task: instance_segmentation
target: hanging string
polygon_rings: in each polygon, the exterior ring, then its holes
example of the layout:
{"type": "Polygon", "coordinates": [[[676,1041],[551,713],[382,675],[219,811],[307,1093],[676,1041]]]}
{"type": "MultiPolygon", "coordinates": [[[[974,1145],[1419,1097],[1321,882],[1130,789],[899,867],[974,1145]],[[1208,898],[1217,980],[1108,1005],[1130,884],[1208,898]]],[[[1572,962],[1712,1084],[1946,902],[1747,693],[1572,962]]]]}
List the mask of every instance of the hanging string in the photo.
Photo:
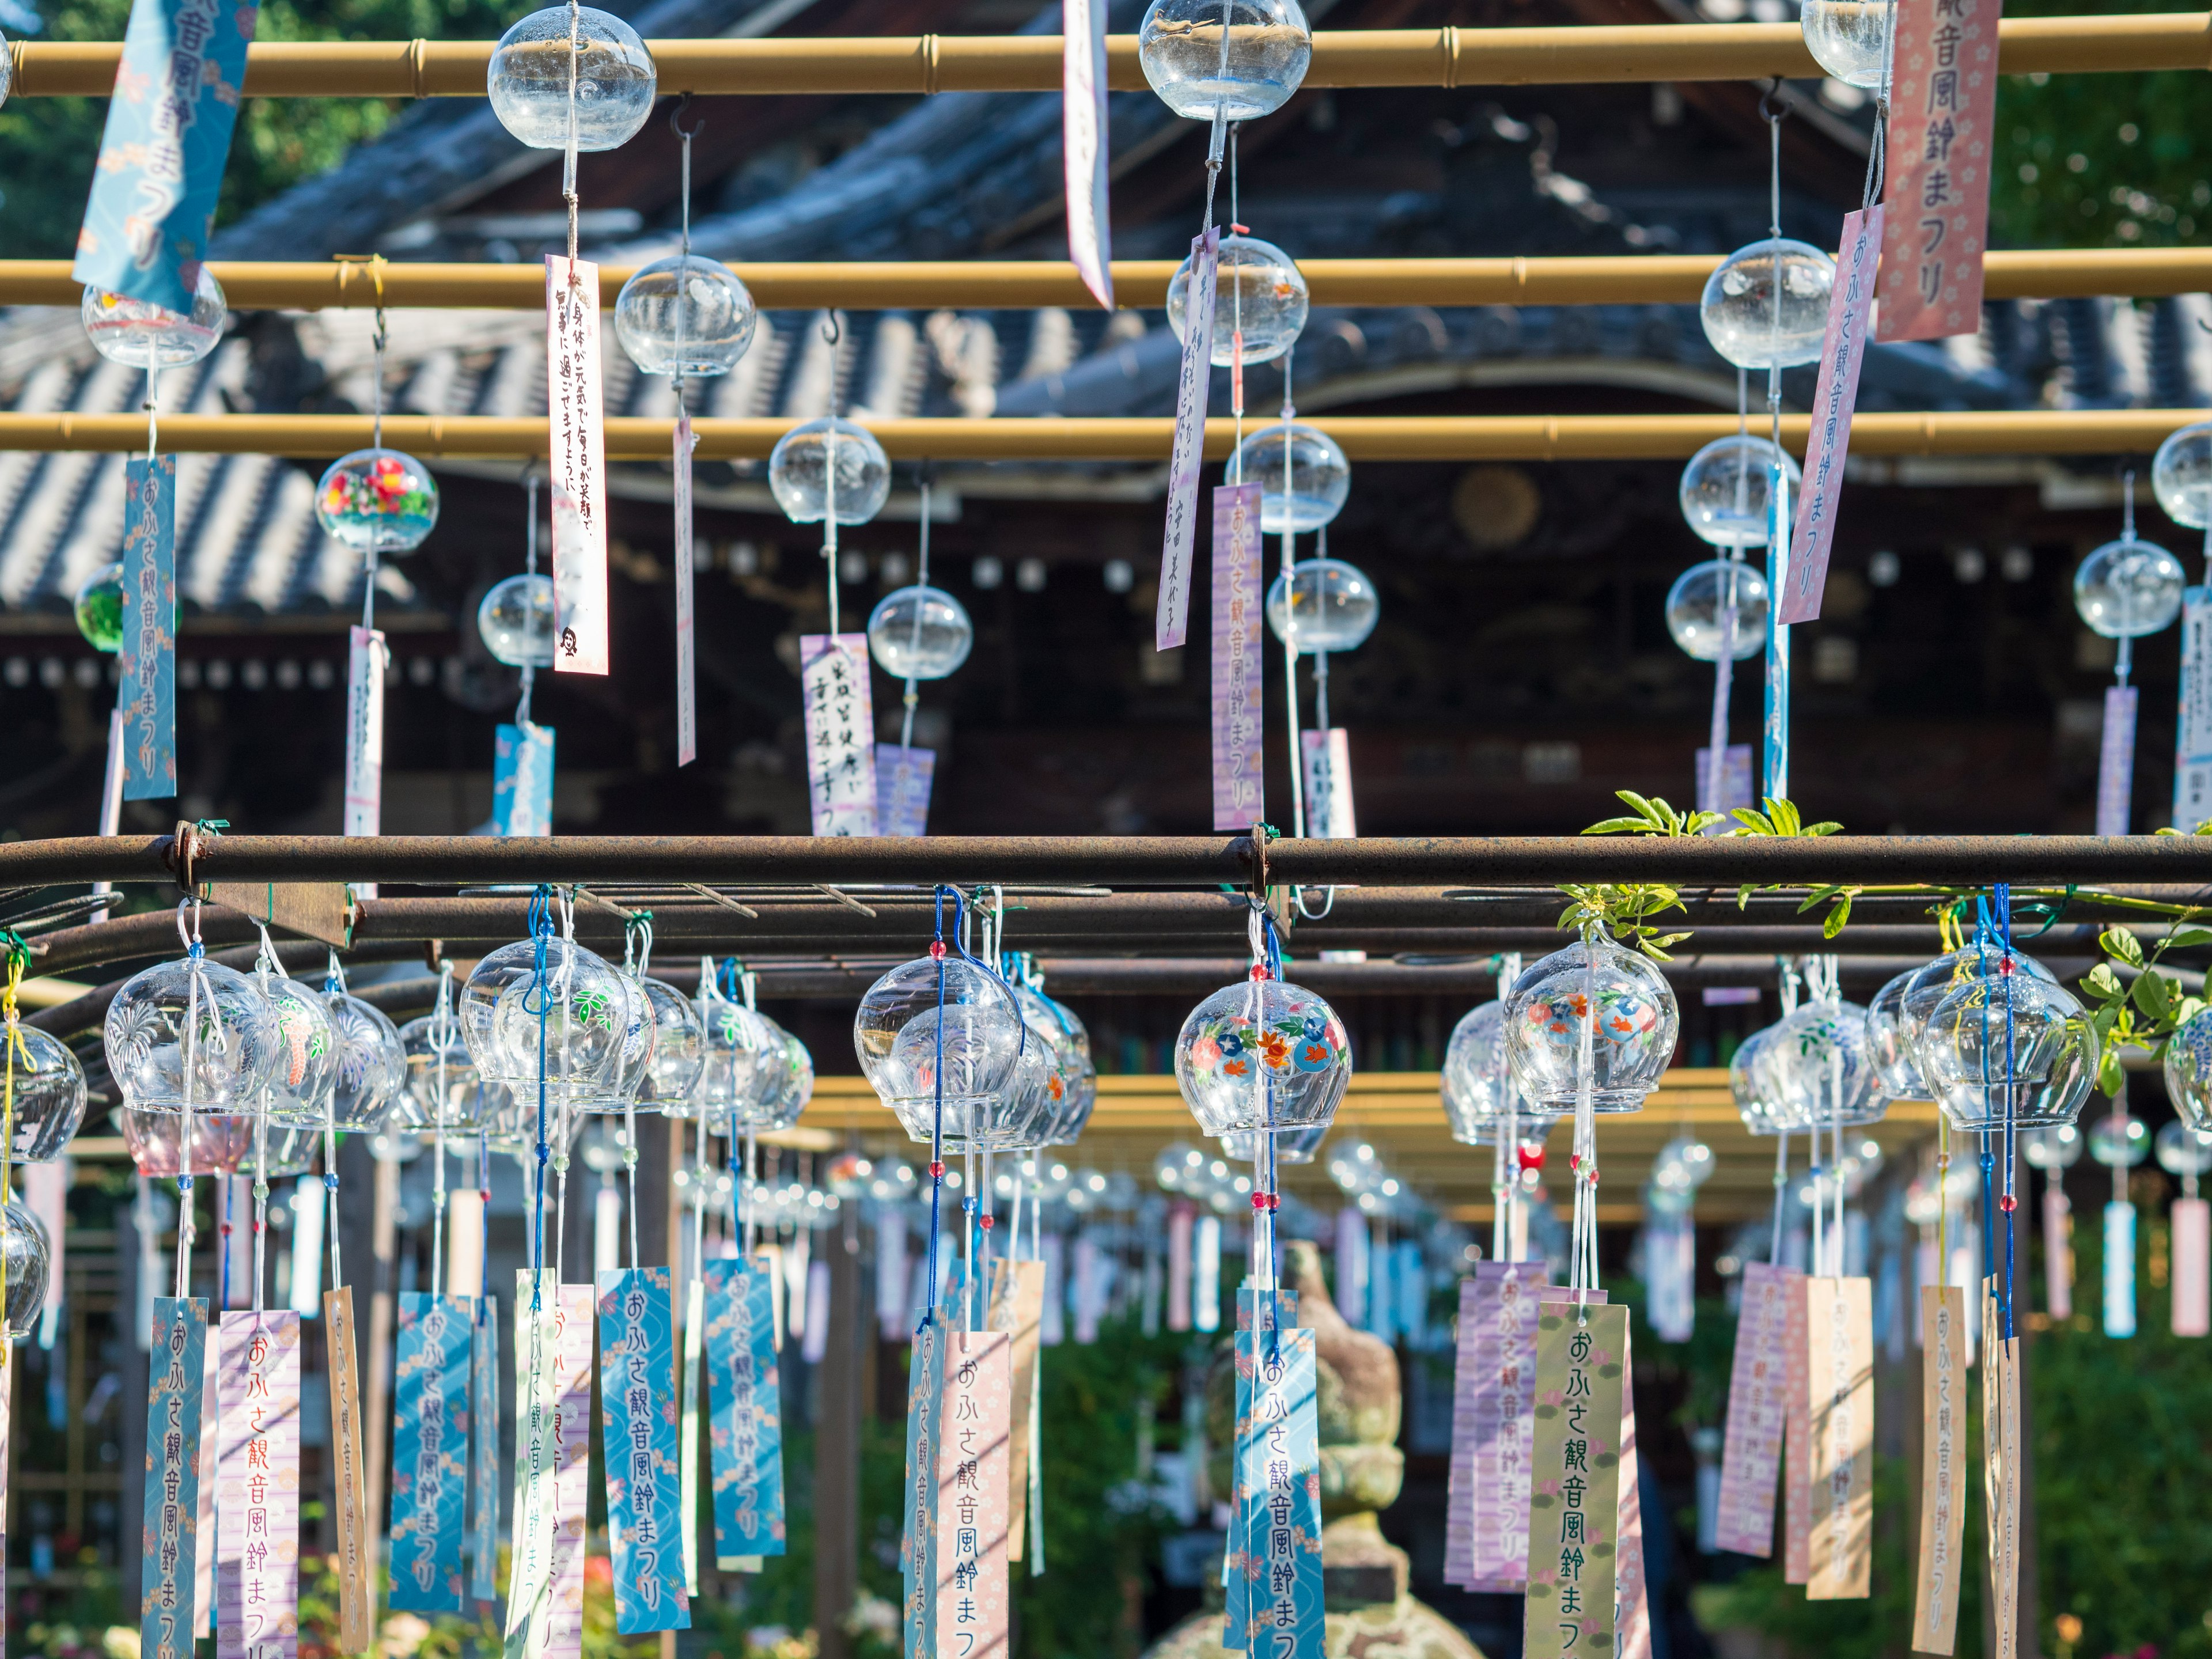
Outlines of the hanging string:
{"type": "Polygon", "coordinates": [[[442,1248],[447,1207],[446,1121],[448,1103],[447,1052],[453,1037],[453,984],[454,971],[453,962],[441,954],[439,963],[439,985],[429,1034],[434,1061],[435,1109],[434,1128],[434,1199],[432,1235],[433,1255],[430,1288],[433,1294],[443,1294],[442,1248]]]}
{"type": "Polygon", "coordinates": [[[838,353],[842,337],[842,316],[834,308],[825,313],[822,336],[830,347],[829,379],[829,422],[823,434],[824,467],[824,542],[822,554],[825,562],[828,599],[829,633],[834,641],[840,630],[838,521],[836,499],[839,390],[838,380],[838,353]]]}
{"type": "MultiPolygon", "coordinates": [[[[635,1093],[625,1093],[622,1153],[629,1189],[628,1242],[630,1268],[635,1272],[641,1264],[639,1248],[637,1171],[640,1160],[639,1155],[635,1093]]],[[[649,911],[625,925],[625,971],[641,979],[648,969],[652,933],[649,911]]],[[[692,1200],[696,1211],[704,1195],[696,1183],[692,1200]]]]}
{"type": "Polygon", "coordinates": [[[679,413],[684,409],[686,382],[684,337],[691,242],[690,222],[691,186],[692,140],[705,125],[703,118],[688,130],[681,120],[691,100],[691,94],[685,91],[671,113],[670,126],[680,139],[679,199],[680,232],[680,258],[677,303],[675,307],[675,342],[673,371],[673,390],[679,413]]]}
{"type": "Polygon", "coordinates": [[[562,956],[554,975],[561,1010],[562,1091],[556,1103],[556,1126],[550,1151],[556,1191],[554,1268],[557,1280],[559,1261],[565,1236],[566,1182],[569,1166],[570,1121],[574,1105],[573,1080],[578,1073],[569,1048],[574,1034],[571,1009],[577,953],[574,933],[574,888],[556,889],[562,927],[562,956]]]}
{"type": "MultiPolygon", "coordinates": [[[[269,1188],[267,1140],[269,1094],[271,1085],[264,1085],[258,1097],[255,1116],[253,1254],[253,1312],[264,1311],[264,1255],[269,1188]]],[[[261,941],[254,969],[264,1000],[271,1000],[270,982],[272,976],[286,976],[264,925],[256,921],[261,941]]]]}
{"type": "Polygon", "coordinates": [[[941,1194],[945,1169],[943,1156],[944,1081],[943,1073],[947,945],[945,935],[945,905],[949,896],[956,907],[956,926],[965,918],[965,905],[957,889],[941,884],[934,890],[933,939],[928,952],[937,965],[937,1013],[933,1034],[933,1097],[929,1174],[931,1178],[930,1208],[925,1310],[916,1333],[936,1323],[941,1223],[941,1194]]]}
{"type": "MultiPolygon", "coordinates": [[[[2116,684],[2123,689],[2128,685],[2131,669],[2133,636],[2124,633],[2116,641],[2116,684]]],[[[2123,541],[2132,543],[2135,539],[2135,519],[2133,498],[2135,471],[2131,467],[2124,472],[2124,518],[2123,541]]],[[[2132,626],[2131,610],[2132,590],[2124,585],[2119,587],[2121,621],[2124,625],[2132,626]]]]}
{"type": "MultiPolygon", "coordinates": [[[[382,255],[372,256],[369,265],[377,300],[373,334],[372,414],[372,449],[380,451],[384,383],[388,334],[386,318],[383,305],[382,255]]],[[[380,515],[372,524],[369,544],[364,554],[365,573],[362,628],[373,630],[375,592],[380,574],[380,555],[384,526],[380,515]]]]}
{"type": "Polygon", "coordinates": [[[204,975],[204,946],[200,936],[198,899],[188,898],[179,902],[178,927],[187,949],[187,1018],[184,1038],[183,1090],[179,1133],[179,1213],[174,1294],[179,1300],[188,1296],[190,1254],[195,1234],[193,1206],[194,1178],[191,1169],[194,1084],[198,1063],[197,1043],[204,975]],[[188,935],[185,927],[185,913],[189,908],[191,920],[188,935]]]}
{"type": "MultiPolygon", "coordinates": [[[[925,592],[915,602],[910,649],[914,659],[919,659],[926,605],[923,601],[929,584],[929,559],[931,487],[931,465],[924,461],[919,473],[920,515],[917,586],[925,592]]],[[[918,699],[918,681],[910,676],[905,682],[902,698],[903,712],[901,738],[901,750],[910,750],[918,699]]]]}
{"type": "Polygon", "coordinates": [[[1583,936],[1584,1008],[1579,1023],[1576,1110],[1573,1142],[1574,1201],[1571,1283],[1577,1292],[1577,1322],[1587,1325],[1589,1293],[1596,1287],[1595,1194],[1598,1176],[1595,1137],[1595,1043],[1597,1017],[1596,945],[1602,930],[1595,923],[1586,925],[1583,936]]]}
{"type": "MultiPolygon", "coordinates": [[[[1218,100],[1212,118],[1206,162],[1206,186],[1201,236],[1214,226],[1213,208],[1216,188],[1223,164],[1227,125],[1228,103],[1225,94],[1218,100]]],[[[1221,43],[1215,85],[1224,88],[1230,84],[1229,68],[1231,19],[1234,0],[1223,0],[1221,43]]]]}
{"type": "Polygon", "coordinates": [[[544,1231],[547,1164],[549,1161],[546,1064],[547,1018],[550,989],[547,976],[547,946],[552,930],[551,888],[542,884],[535,889],[527,913],[533,946],[533,977],[523,1005],[525,1014],[534,1016],[538,1022],[537,1067],[537,1133],[532,1180],[532,1258],[534,1313],[543,1306],[538,1280],[544,1267],[544,1231]]]}
{"type": "MultiPolygon", "coordinates": [[[[1295,345],[1284,353],[1282,412],[1283,434],[1283,526],[1280,538],[1281,574],[1285,599],[1285,621],[1283,646],[1285,676],[1285,702],[1294,836],[1303,840],[1306,835],[1305,778],[1300,732],[1296,670],[1298,653],[1296,640],[1295,532],[1293,509],[1291,422],[1296,410],[1291,390],[1295,345]]],[[[1317,717],[1326,743],[1326,705],[1317,717]]]]}
{"type": "Polygon", "coordinates": [[[2015,1261],[2014,1214],[2017,1202],[2014,1181],[2018,1161],[2016,1061],[2014,988],[2019,967],[2014,954],[2009,883],[1998,883],[1994,888],[1994,904],[2002,951],[1999,970],[2005,986],[2005,1106],[2002,1130],[2003,1170],[1998,1202],[2004,1225],[2004,1264],[2000,1297],[2002,1340],[2008,1345],[2014,1340],[2014,1308],[2015,1261]]]}
{"type": "MultiPolygon", "coordinates": [[[[526,497],[526,574],[534,577],[538,573],[538,495],[539,479],[534,463],[526,466],[524,477],[526,497]]],[[[520,693],[514,717],[514,723],[526,732],[532,728],[532,706],[535,667],[526,661],[519,669],[520,693]]]]}

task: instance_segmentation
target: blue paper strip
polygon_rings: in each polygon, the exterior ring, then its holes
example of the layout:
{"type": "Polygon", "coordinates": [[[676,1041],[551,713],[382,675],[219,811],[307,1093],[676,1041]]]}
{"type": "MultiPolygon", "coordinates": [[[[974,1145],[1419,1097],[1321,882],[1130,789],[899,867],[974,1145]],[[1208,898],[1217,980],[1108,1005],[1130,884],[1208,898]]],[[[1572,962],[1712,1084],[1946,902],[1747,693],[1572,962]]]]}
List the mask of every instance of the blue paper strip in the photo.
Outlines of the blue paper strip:
{"type": "Polygon", "coordinates": [[[1231,1449],[1231,1524],[1227,1535],[1224,1569],[1225,1600],[1223,1647],[1231,1652],[1245,1650],[1255,1586],[1264,1565],[1266,1509],[1261,1494],[1244,1483],[1245,1455],[1254,1429],[1252,1415],[1253,1387],[1271,1328],[1278,1320],[1286,1325],[1297,1318],[1297,1296],[1295,1291],[1267,1291],[1254,1288],[1248,1281],[1237,1292],[1235,1378],[1236,1413],[1231,1449]]]}
{"type": "Polygon", "coordinates": [[[555,731],[532,723],[523,725],[501,724],[495,731],[493,814],[496,833],[502,836],[546,836],[551,834],[551,815],[555,767],[555,731]]]}
{"type": "Polygon", "coordinates": [[[1244,1448],[1240,1482],[1260,1510],[1253,1540],[1261,1561],[1251,1588],[1247,1650],[1256,1659],[1320,1659],[1325,1650],[1315,1346],[1310,1328],[1281,1330],[1279,1347],[1260,1341],[1252,1396],[1253,1431],[1244,1448]]]}
{"type": "Polygon", "coordinates": [[[618,1635],[690,1628],[684,1581],[674,1328],[671,1270],[659,1267],[601,1272],[597,1278],[602,1415],[609,1522],[618,1635]]]}
{"type": "Polygon", "coordinates": [[[476,1300],[471,1366],[471,1420],[474,1430],[471,1598],[482,1603],[495,1601],[500,1509],[499,1466],[500,1407],[495,1297],[487,1294],[476,1300]]]}
{"type": "Polygon", "coordinates": [[[157,1297],[154,1303],[154,1336],[148,1418],[140,1649],[146,1659],[192,1659],[198,1511],[198,1474],[209,1304],[206,1299],[157,1297]]]}
{"type": "Polygon", "coordinates": [[[780,1385],[769,1271],[729,1258],[704,1263],[705,1349],[709,1380],[712,1487],[718,1565],[744,1556],[781,1555],[786,1553],[786,1521],[781,1446],[780,1385]]]}
{"type": "Polygon", "coordinates": [[[180,313],[189,312],[209,239],[239,105],[247,54],[258,20],[258,0],[134,0],[72,273],[72,279],[180,313]]]}
{"type": "Polygon", "coordinates": [[[166,799],[177,794],[175,747],[174,531],[176,457],[135,457],[126,464],[127,495],[118,663],[121,684],[118,705],[123,721],[125,799],[166,799]]]}
{"type": "Polygon", "coordinates": [[[395,1366],[395,1423],[391,1480],[391,1607],[407,1610],[460,1612],[464,1606],[463,1575],[469,1431],[469,1370],[471,1356],[471,1312],[466,1299],[424,1292],[402,1292],[399,1300],[395,1366]]]}
{"type": "MultiPolygon", "coordinates": [[[[1790,626],[1777,620],[1781,608],[1778,603],[1770,605],[1766,655],[1764,732],[1764,793],[1774,799],[1787,799],[1790,787],[1790,626]]],[[[1767,574],[1769,595],[1782,595],[1790,568],[1791,519],[1789,504],[1789,481],[1778,465],[1769,465],[1769,538],[1767,574]]]]}

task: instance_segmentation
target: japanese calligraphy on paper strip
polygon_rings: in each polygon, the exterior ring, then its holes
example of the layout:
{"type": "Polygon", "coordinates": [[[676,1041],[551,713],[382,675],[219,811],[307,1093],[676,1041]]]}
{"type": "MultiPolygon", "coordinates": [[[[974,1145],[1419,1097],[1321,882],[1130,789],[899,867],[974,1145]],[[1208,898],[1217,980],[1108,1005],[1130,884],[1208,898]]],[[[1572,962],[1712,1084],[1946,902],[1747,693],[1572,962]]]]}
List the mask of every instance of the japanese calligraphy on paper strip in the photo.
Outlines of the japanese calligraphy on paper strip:
{"type": "Polygon", "coordinates": [[[219,1392],[222,1425],[218,1454],[217,1547],[216,1564],[216,1639],[220,1659],[297,1659],[299,1435],[301,1321],[296,1312],[225,1313],[220,1323],[219,1392]]]}
{"type": "Polygon", "coordinates": [[[1244,1650],[1256,1659],[1320,1659],[1327,1648],[1323,1603],[1315,1334],[1310,1328],[1283,1328],[1271,1337],[1262,1328],[1239,1339],[1252,1346],[1255,1363],[1251,1384],[1249,1432],[1242,1446],[1240,1480],[1251,1516],[1246,1547],[1253,1558],[1244,1650]]]}
{"type": "Polygon", "coordinates": [[[177,793],[175,743],[174,535],[176,457],[137,457],[126,463],[126,507],[117,708],[125,732],[123,799],[167,799],[177,793]]]}
{"type": "Polygon", "coordinates": [[[553,664],[556,672],[608,673],[609,632],[599,266],[590,262],[548,254],[546,280],[553,580],[556,635],[553,664]]]}
{"type": "Polygon", "coordinates": [[[1249,483],[1218,487],[1214,489],[1212,562],[1212,735],[1213,827],[1218,831],[1248,830],[1264,817],[1261,629],[1262,602],[1261,527],[1261,485],[1249,483]]]}
{"type": "Polygon", "coordinates": [[[812,834],[818,836],[872,836],[878,833],[873,721],[866,635],[842,634],[836,635],[804,635],[800,641],[801,673],[812,834]]]}
{"type": "Polygon", "coordinates": [[[473,1311],[467,1299],[425,1292],[400,1293],[394,1374],[395,1419],[391,1486],[391,1606],[420,1611],[461,1611],[465,1604],[463,1575],[470,1427],[469,1394],[473,1311]]]}
{"type": "Polygon", "coordinates": [[[1008,1639],[1008,1528],[1012,1337],[1004,1332],[957,1332],[947,1334],[938,1429],[936,1513],[933,1520],[937,1659],[975,1659],[1004,1653],[1008,1639]]]}
{"type": "Polygon", "coordinates": [[[140,1649],[143,1659],[191,1659],[195,1614],[195,1565],[198,1525],[199,1464],[208,1312],[206,1299],[158,1297],[155,1299],[148,1414],[140,1649]]]}
{"type": "Polygon", "coordinates": [[[1887,135],[1886,217],[1879,287],[1878,338],[1888,342],[1930,339],[1979,330],[1997,64],[1999,0],[1904,0],[1895,8],[1892,94],[1887,135]]]}
{"type": "Polygon", "coordinates": [[[1549,1278],[1546,1263],[1483,1261],[1461,1281],[1452,1450],[1448,1487],[1445,1581],[1480,1593],[1520,1594],[1526,1583],[1538,1288],[1549,1278]]]}
{"type": "Polygon", "coordinates": [[[1806,1279],[1811,1511],[1808,1529],[1808,1599],[1859,1598],[1869,1595],[1872,1535],[1873,1352],[1870,1279],[1815,1277],[1806,1279]]]}
{"type": "Polygon", "coordinates": [[[606,1271],[597,1275],[601,1397],[607,1499],[618,1634],[690,1628],[690,1607],[684,1583],[673,1300],[668,1267],[606,1271]]]}
{"type": "Polygon", "coordinates": [[[1156,613],[1156,649],[1162,651],[1182,646],[1186,640],[1196,518],[1196,498],[1202,461],[1212,366],[1211,354],[1219,231],[1211,226],[1192,243],[1183,340],[1178,376],[1176,422],[1171,453],[1161,572],[1156,613]]]}
{"type": "Polygon", "coordinates": [[[472,1453],[471,1553],[471,1597],[479,1602],[495,1599],[500,1502],[498,1489],[500,1428],[496,1299],[488,1294],[471,1299],[474,1327],[471,1346],[471,1419],[476,1432],[472,1453]]]}
{"type": "Polygon", "coordinates": [[[1611,1651],[1617,1626],[1616,1589],[1626,1310],[1608,1305],[1547,1302],[1540,1308],[1537,1332],[1524,1651],[1529,1659],[1553,1659],[1611,1651]]]}
{"type": "Polygon", "coordinates": [[[1947,1656],[1954,1651],[1963,1558],[1964,1484],[1966,1417],[1966,1339],[1964,1292],[1959,1287],[1929,1285],[1921,1287],[1923,1379],[1923,1472],[1918,1572],[1911,1647],[1917,1652],[1947,1656]]]}
{"type": "Polygon", "coordinates": [[[1802,1277],[1796,1268],[1747,1261],[1743,1269],[1741,1297],[1731,1370],[1716,1531],[1717,1548],[1765,1559],[1771,1554],[1777,1480],[1790,1411],[1789,1305],[1792,1282],[1802,1277]]]}
{"type": "Polygon", "coordinates": [[[732,1258],[708,1261],[704,1266],[706,1356],[709,1379],[711,1467],[718,1565],[730,1568],[739,1557],[783,1554],[786,1546],[778,1372],[769,1273],[732,1258]]]}

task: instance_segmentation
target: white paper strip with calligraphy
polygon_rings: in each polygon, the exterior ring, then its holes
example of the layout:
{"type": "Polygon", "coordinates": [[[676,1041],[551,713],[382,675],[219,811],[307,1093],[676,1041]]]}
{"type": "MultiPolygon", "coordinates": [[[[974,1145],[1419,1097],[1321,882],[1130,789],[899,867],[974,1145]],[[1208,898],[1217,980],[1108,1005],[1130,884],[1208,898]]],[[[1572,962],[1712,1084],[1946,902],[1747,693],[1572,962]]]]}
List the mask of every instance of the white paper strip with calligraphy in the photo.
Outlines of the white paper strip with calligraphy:
{"type": "Polygon", "coordinates": [[[2201,1197],[2175,1200],[2169,1212],[2172,1234],[2171,1330],[2178,1337],[2202,1337],[2212,1333],[2212,1211],[2201,1197]]]}
{"type": "Polygon", "coordinates": [[[934,750],[905,748],[895,744],[878,744],[875,750],[878,835],[904,838],[920,837],[925,834],[933,775],[934,750]]]}
{"type": "Polygon", "coordinates": [[[1349,839],[1357,837],[1347,732],[1341,727],[1325,732],[1308,729],[1299,732],[1306,793],[1308,834],[1316,838],[1349,839]]]}
{"type": "Polygon", "coordinates": [[[1615,1306],[1547,1301],[1540,1311],[1536,1352],[1524,1653],[1526,1659],[1555,1659],[1611,1650],[1616,1626],[1616,1575],[1626,1310],[1615,1306]]]}
{"type": "Polygon", "coordinates": [[[1105,310],[1114,310],[1109,207],[1109,118],[1105,0],[1063,0],[1063,137],[1066,208],[1070,256],[1088,289],[1105,310]]]}
{"type": "Polygon", "coordinates": [[[1795,1268],[1750,1261],[1745,1265],[1728,1404],[1716,1536],[1718,1549],[1766,1559],[1771,1555],[1777,1482],[1789,1412],[1789,1300],[1793,1282],[1802,1278],[1795,1268]]]}
{"type": "Polygon", "coordinates": [[[383,749],[383,678],[388,655],[383,632],[356,626],[349,629],[349,691],[343,834],[350,836],[374,836],[380,833],[381,766],[383,749]]]}
{"type": "Polygon", "coordinates": [[[1845,471],[1850,428],[1863,359],[1885,211],[1879,204],[1870,210],[1846,215],[1818,372],[1787,580],[1779,614],[1781,623],[1793,624],[1818,620],[1845,471]]]}
{"type": "Polygon", "coordinates": [[[1482,1261],[1461,1282],[1452,1451],[1448,1491],[1445,1581],[1480,1593],[1520,1594],[1525,1584],[1537,1304],[1535,1291],[1548,1277],[1545,1263],[1482,1261]]]}
{"type": "Polygon", "coordinates": [[[1808,1359],[1812,1465],[1808,1599],[1863,1598],[1869,1595],[1872,1534],[1873,1358],[1870,1279],[1818,1277],[1806,1280],[1808,1359]]]}
{"type": "Polygon", "coordinates": [[[546,256],[549,401],[553,571],[556,634],[555,672],[605,674],[610,671],[604,430],[600,363],[599,267],[592,262],[546,256]]]}
{"type": "Polygon", "coordinates": [[[1937,1656],[1954,1652],[1963,1552],[1966,1437],[1966,1319],[1964,1292],[1955,1286],[1923,1286],[1921,1314],[1923,1375],[1923,1468],[1918,1574],[1911,1644],[1912,1650],[1937,1656]]]}
{"type": "Polygon", "coordinates": [[[2124,836],[2129,832],[2138,694],[2136,686],[2115,686],[2106,688],[2100,749],[2096,824],[2096,833],[2100,836],[2124,836]]]}
{"type": "Polygon", "coordinates": [[[2186,835],[2212,817],[2212,588],[2192,586],[2185,589],[2180,629],[2180,675],[2177,725],[2175,781],[2172,825],[2186,835]]]}
{"type": "Polygon", "coordinates": [[[804,636],[799,642],[812,834],[818,836],[872,836],[878,833],[873,723],[866,639],[863,633],[804,636]]]}
{"type": "Polygon", "coordinates": [[[1261,484],[1220,485],[1213,490],[1211,604],[1212,682],[1211,689],[1213,827],[1217,832],[1248,830],[1265,816],[1260,629],[1262,596],[1261,533],[1261,484]]]}
{"type": "Polygon", "coordinates": [[[1177,416],[1171,454],[1161,573],[1156,616],[1156,649],[1163,651],[1182,646],[1186,641],[1196,519],[1196,508],[1212,368],[1211,344],[1216,294],[1218,229],[1210,226],[1202,236],[1194,240],[1177,395],[1177,416]]]}
{"type": "Polygon", "coordinates": [[[140,1653],[143,1659],[191,1659],[198,1512],[198,1488],[208,1305],[204,1299],[155,1300],[149,1389],[141,1591],[140,1653]]]}
{"type": "Polygon", "coordinates": [[[1895,12],[1892,95],[1887,136],[1887,206],[1879,289],[1878,338],[1886,342],[1929,339],[1978,331],[1980,322],[1996,76],[1997,27],[2002,0],[1899,0],[1895,12]]]}
{"type": "Polygon", "coordinates": [[[1008,1564],[1012,1336],[1003,1332],[947,1333],[938,1450],[934,1553],[936,1650],[939,1659],[993,1659],[1006,1652],[1009,1636],[1008,1564]]]}
{"type": "Polygon", "coordinates": [[[1784,1461],[1784,1583],[1794,1584],[1806,1583],[1810,1571],[1811,1472],[1809,1402],[1808,1390],[1807,1279],[1802,1274],[1793,1275],[1784,1285],[1785,1336],[1786,1440],[1784,1461]]]}
{"type": "Polygon", "coordinates": [[[220,1325],[219,1385],[222,1419],[218,1469],[216,1579],[216,1634],[219,1659],[296,1659],[298,1651],[299,1445],[301,1374],[301,1321],[295,1313],[288,1311],[225,1313],[220,1325]]]}

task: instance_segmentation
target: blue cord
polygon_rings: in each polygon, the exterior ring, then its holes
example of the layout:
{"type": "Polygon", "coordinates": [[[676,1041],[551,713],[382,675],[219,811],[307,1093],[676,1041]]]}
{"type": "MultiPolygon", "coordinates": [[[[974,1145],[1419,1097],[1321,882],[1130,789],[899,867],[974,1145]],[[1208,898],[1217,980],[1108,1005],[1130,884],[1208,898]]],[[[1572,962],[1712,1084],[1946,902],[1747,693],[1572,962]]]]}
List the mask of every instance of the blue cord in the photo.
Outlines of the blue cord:
{"type": "Polygon", "coordinates": [[[2017,1120],[2014,1000],[2009,979],[2020,972],[2013,954],[2011,906],[2008,884],[1996,884],[1994,896],[2007,975],[2005,1015],[2006,1037],[2006,1109],[2003,1133],[2005,1164],[2004,1220],[2005,1231],[2004,1278],[2001,1302],[2003,1340],[2009,1344],[2014,1339],[2014,1316],[2015,1233],[2014,1224],[2014,1201],[2011,1188],[2017,1162],[2017,1120]]]}
{"type": "Polygon", "coordinates": [[[932,1183],[925,1311],[916,1331],[917,1335],[935,1322],[938,1296],[941,1200],[944,1166],[942,1146],[943,1083],[943,1027],[945,988],[945,902],[949,892],[956,905],[956,920],[965,910],[957,890],[940,884],[934,892],[934,937],[931,952],[937,964],[938,1014],[934,1036],[934,1101],[930,1173],[932,1183]]]}
{"type": "MultiPolygon", "coordinates": [[[[537,996],[536,1014],[538,1021],[538,1134],[536,1148],[537,1175],[532,1231],[532,1312],[541,1310],[546,1173],[550,1155],[547,1134],[547,1088],[545,1065],[550,987],[547,981],[547,944],[553,929],[550,888],[541,884],[534,890],[529,910],[529,923],[533,940],[533,989],[537,996]]],[[[526,1013],[532,1012],[527,993],[523,1005],[526,1013]]]]}

